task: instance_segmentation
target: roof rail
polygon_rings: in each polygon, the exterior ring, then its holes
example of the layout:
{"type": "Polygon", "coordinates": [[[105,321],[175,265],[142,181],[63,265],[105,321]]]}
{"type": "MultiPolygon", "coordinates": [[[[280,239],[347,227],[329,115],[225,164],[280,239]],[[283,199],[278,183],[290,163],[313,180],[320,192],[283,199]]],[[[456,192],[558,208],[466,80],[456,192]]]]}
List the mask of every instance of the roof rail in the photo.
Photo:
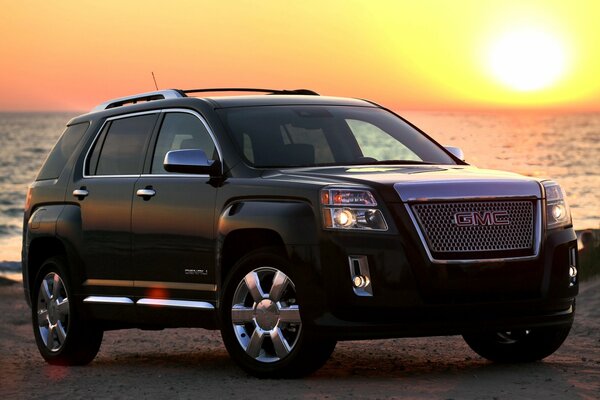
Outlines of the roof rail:
{"type": "Polygon", "coordinates": [[[276,89],[252,88],[203,88],[199,89],[190,89],[180,91],[186,94],[191,93],[214,92],[252,92],[265,93],[279,95],[311,95],[320,96],[317,92],[307,89],[282,90],[276,89]]]}
{"type": "Polygon", "coordinates": [[[265,93],[273,95],[306,95],[319,96],[319,93],[306,89],[282,90],[272,89],[250,88],[203,88],[199,89],[192,89],[184,90],[172,89],[155,91],[119,98],[109,100],[95,107],[92,112],[101,111],[126,105],[157,100],[181,98],[186,97],[188,93],[217,92],[256,92],[265,93]]]}
{"type": "Polygon", "coordinates": [[[146,102],[156,100],[180,98],[188,96],[182,91],[174,89],[169,89],[167,90],[162,90],[150,92],[119,98],[109,100],[95,107],[92,112],[100,111],[112,108],[123,106],[129,104],[135,104],[139,102],[146,102]]]}

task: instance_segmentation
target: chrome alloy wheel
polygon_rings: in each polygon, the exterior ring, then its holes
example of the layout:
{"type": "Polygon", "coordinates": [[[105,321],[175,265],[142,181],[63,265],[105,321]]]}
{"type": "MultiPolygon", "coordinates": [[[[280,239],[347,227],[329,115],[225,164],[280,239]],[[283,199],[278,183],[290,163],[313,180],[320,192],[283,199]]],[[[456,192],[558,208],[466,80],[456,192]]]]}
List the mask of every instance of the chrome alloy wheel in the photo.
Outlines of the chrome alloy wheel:
{"type": "Polygon", "coordinates": [[[302,326],[299,307],[296,303],[296,296],[295,285],[287,275],[273,267],[261,267],[249,272],[238,285],[233,296],[231,315],[235,336],[247,355],[260,362],[276,362],[286,357],[294,348],[298,340],[302,326]]]}
{"type": "Polygon", "coordinates": [[[50,272],[44,278],[41,283],[38,295],[37,304],[37,319],[40,336],[47,349],[53,352],[59,351],[63,346],[66,339],[69,326],[69,301],[64,282],[58,274],[54,272],[50,272]]]}

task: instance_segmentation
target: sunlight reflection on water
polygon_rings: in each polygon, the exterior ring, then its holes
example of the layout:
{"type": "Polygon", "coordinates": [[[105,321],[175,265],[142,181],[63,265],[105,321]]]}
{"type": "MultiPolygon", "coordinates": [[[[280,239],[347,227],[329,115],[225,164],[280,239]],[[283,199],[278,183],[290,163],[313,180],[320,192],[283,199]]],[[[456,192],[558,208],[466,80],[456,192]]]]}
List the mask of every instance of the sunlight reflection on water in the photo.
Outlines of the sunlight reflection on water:
{"type": "Polygon", "coordinates": [[[551,178],[559,182],[566,192],[573,216],[575,229],[600,228],[600,114],[591,113],[569,114],[527,113],[457,113],[407,112],[401,114],[444,145],[451,145],[460,147],[464,150],[467,162],[481,168],[506,170],[540,178],[551,178]]]}

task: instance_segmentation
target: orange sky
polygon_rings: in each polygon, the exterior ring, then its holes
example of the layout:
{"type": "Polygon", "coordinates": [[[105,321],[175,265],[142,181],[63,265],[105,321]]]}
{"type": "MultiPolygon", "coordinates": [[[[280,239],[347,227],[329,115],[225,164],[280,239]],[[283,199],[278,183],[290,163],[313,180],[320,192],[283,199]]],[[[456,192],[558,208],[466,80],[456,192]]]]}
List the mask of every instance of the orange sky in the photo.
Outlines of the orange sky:
{"type": "Polygon", "coordinates": [[[458,109],[545,108],[560,110],[600,111],[600,1],[505,0],[477,1],[245,1],[111,1],[3,1],[0,19],[0,110],[87,110],[106,99],[153,90],[151,71],[155,72],[160,88],[184,88],[234,86],[281,88],[310,88],[323,94],[368,98],[395,109],[454,110],[458,109]],[[526,47],[519,53],[512,53],[512,49],[531,42],[521,32],[532,31],[548,41],[548,56],[526,47]],[[553,69],[558,71],[549,82],[538,88],[525,90],[505,81],[529,80],[553,69]],[[498,50],[502,38],[511,37],[517,38],[504,46],[505,52],[498,50]],[[522,75],[528,67],[531,75],[522,75]]]}

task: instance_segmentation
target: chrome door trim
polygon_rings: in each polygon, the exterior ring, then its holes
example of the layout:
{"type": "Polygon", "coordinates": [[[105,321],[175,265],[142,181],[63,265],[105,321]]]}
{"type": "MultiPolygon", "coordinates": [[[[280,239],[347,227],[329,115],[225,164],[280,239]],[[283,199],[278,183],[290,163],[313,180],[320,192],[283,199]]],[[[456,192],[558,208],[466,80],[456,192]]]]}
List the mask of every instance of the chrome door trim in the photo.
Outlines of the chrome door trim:
{"type": "Polygon", "coordinates": [[[207,302],[197,301],[182,300],[160,299],[142,298],[135,303],[138,305],[152,306],[167,307],[178,308],[195,309],[215,310],[215,306],[207,302]]]}
{"type": "Polygon", "coordinates": [[[134,304],[133,300],[127,297],[102,296],[88,296],[82,301],[85,303],[109,304],[134,304]]]}
{"type": "Polygon", "coordinates": [[[144,298],[134,302],[130,297],[104,296],[88,296],[83,301],[84,303],[105,304],[111,304],[134,305],[132,304],[147,306],[154,306],[193,309],[215,310],[214,304],[202,301],[181,300],[163,299],[144,298]]]}

